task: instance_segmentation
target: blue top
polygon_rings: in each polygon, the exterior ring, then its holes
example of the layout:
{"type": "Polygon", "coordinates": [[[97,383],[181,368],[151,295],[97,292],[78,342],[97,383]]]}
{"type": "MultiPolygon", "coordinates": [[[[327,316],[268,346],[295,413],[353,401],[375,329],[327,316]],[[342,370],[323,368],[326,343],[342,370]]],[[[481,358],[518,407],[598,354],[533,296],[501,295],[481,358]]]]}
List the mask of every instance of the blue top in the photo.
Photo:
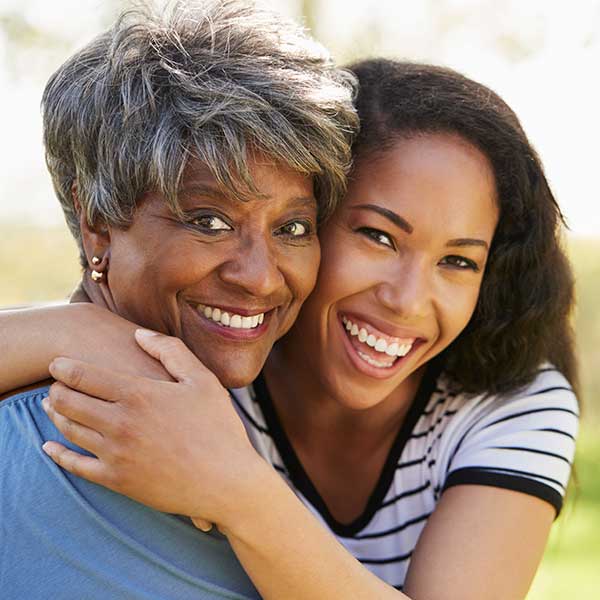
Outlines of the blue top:
{"type": "Polygon", "coordinates": [[[41,407],[41,399],[47,395],[48,388],[44,387],[13,396],[0,403],[0,597],[8,599],[44,600],[121,599],[142,600],[170,598],[184,600],[260,598],[223,535],[216,533],[206,534],[196,529],[188,519],[156,511],[107,489],[72,475],[58,467],[40,448],[45,440],[54,440],[79,451],[58,432],[41,407]]]}

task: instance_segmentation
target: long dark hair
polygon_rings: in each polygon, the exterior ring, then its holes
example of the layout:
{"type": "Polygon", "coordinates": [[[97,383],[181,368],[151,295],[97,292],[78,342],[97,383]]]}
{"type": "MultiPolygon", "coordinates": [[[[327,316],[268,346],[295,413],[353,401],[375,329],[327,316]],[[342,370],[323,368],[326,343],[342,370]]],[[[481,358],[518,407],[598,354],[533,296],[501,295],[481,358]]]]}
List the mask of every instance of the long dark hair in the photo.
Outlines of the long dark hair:
{"type": "Polygon", "coordinates": [[[349,67],[360,80],[356,102],[361,124],[361,131],[353,146],[355,160],[385,151],[401,138],[421,133],[456,133],[474,145],[488,157],[494,170],[500,213],[476,309],[467,327],[445,352],[443,358],[446,371],[463,390],[475,393],[489,392],[498,393],[513,391],[530,382],[545,361],[553,363],[577,389],[577,373],[571,317],[574,301],[574,281],[569,262],[561,245],[561,234],[564,218],[547,182],[541,162],[528,140],[515,114],[505,102],[490,89],[450,69],[429,65],[379,59],[362,61],[349,67]]]}

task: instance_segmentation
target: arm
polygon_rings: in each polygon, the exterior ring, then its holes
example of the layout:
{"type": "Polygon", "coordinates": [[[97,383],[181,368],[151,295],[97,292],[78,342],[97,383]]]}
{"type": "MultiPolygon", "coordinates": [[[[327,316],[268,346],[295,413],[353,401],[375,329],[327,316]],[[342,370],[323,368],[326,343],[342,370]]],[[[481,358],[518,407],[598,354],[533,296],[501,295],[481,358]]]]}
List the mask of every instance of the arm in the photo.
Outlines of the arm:
{"type": "Polygon", "coordinates": [[[60,360],[53,363],[52,374],[63,383],[54,385],[50,395],[49,416],[70,441],[93,452],[98,458],[79,455],[51,441],[44,448],[62,467],[160,510],[190,515],[194,520],[217,522],[258,589],[266,599],[285,598],[301,600],[363,598],[467,599],[522,598],[535,572],[554,514],[553,507],[535,498],[508,490],[462,485],[446,491],[417,548],[406,586],[408,597],[379,580],[350,555],[309,512],[276,473],[254,451],[225,391],[179,342],[161,335],[139,340],[143,347],[163,362],[178,383],[161,383],[107,373],[94,366],[60,360]],[[104,398],[93,403],[89,395],[104,398]],[[507,521],[516,527],[506,528],[507,521]]]}
{"type": "Polygon", "coordinates": [[[57,356],[77,358],[133,373],[142,373],[153,378],[166,379],[168,375],[158,362],[140,350],[133,337],[136,325],[109,311],[88,303],[75,303],[52,307],[20,310],[0,311],[0,394],[49,378],[48,365],[57,356]]]}
{"type": "Polygon", "coordinates": [[[538,498],[510,490],[476,485],[460,485],[446,490],[422,533],[412,558],[404,588],[411,598],[458,600],[470,600],[489,599],[508,600],[525,598],[541,559],[555,512],[552,505],[538,498]]]}
{"type": "Polygon", "coordinates": [[[225,532],[240,561],[265,599],[287,598],[300,600],[337,599],[411,598],[421,600],[515,600],[524,598],[539,564],[555,512],[551,505],[534,497],[513,491],[481,486],[458,486],[447,491],[429,520],[413,556],[403,593],[393,589],[374,576],[348,553],[310,514],[281,479],[273,475],[256,478],[252,485],[254,491],[225,532]]]}

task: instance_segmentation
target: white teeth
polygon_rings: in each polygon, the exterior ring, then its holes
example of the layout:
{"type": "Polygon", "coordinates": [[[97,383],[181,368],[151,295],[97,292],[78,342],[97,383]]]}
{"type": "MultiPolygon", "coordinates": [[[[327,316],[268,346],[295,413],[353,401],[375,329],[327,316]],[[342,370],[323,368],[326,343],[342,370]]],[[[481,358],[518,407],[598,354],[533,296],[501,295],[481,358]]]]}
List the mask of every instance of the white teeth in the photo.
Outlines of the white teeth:
{"type": "Polygon", "coordinates": [[[390,356],[396,356],[399,346],[397,342],[393,342],[386,347],[385,353],[390,356]]]}
{"type": "Polygon", "coordinates": [[[250,316],[246,316],[231,314],[216,307],[212,307],[199,304],[196,309],[207,318],[226,327],[245,329],[252,329],[257,327],[264,322],[265,314],[261,313],[250,316]]]}
{"type": "MultiPolygon", "coordinates": [[[[372,348],[376,351],[391,357],[402,357],[406,355],[412,347],[412,343],[399,344],[398,342],[389,342],[384,338],[379,338],[373,334],[369,334],[366,328],[363,327],[359,329],[358,325],[354,323],[344,316],[342,316],[342,321],[346,329],[352,337],[358,336],[358,340],[372,348]]],[[[387,363],[382,363],[383,366],[392,366],[387,363]]],[[[379,361],[376,361],[368,364],[374,364],[379,361]]],[[[364,354],[363,358],[368,355],[364,354]]]]}
{"type": "Polygon", "coordinates": [[[401,357],[406,355],[410,350],[412,346],[412,344],[405,344],[400,346],[398,350],[397,355],[401,357]]]}
{"type": "Polygon", "coordinates": [[[381,352],[385,352],[387,348],[387,343],[385,339],[379,338],[376,342],[375,347],[374,347],[376,351],[381,352]]]}
{"type": "Polygon", "coordinates": [[[389,368],[393,366],[394,362],[381,362],[374,359],[362,352],[358,351],[359,357],[369,364],[376,367],[381,368],[389,368]]]}

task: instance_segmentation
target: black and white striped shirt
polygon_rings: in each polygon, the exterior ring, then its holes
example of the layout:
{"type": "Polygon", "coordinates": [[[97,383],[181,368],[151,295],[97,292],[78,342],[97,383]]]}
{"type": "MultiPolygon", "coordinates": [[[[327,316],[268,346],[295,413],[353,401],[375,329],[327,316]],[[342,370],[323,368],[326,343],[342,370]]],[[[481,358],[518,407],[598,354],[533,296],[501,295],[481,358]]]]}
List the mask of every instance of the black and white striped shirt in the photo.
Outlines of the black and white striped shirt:
{"type": "Polygon", "coordinates": [[[567,381],[558,371],[546,366],[527,388],[509,397],[471,396],[451,392],[448,380],[442,375],[436,379],[424,380],[417,396],[391,449],[380,478],[362,515],[349,524],[338,523],[332,516],[302,467],[280,423],[263,379],[259,378],[253,386],[232,391],[236,407],[246,426],[250,439],[260,454],[272,464],[309,509],[359,561],[386,582],[401,590],[412,554],[422,530],[444,490],[457,484],[480,484],[516,490],[541,498],[560,510],[571,470],[578,424],[578,405],[567,381]]]}

